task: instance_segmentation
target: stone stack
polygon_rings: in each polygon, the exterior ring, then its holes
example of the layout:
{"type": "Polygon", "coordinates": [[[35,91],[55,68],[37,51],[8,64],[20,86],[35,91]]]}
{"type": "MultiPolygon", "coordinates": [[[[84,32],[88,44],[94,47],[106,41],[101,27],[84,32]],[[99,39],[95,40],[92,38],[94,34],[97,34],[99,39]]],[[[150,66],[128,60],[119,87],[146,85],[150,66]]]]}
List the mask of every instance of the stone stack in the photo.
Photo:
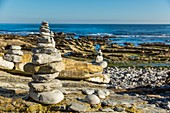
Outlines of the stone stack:
{"type": "Polygon", "coordinates": [[[21,47],[19,46],[11,46],[9,50],[5,53],[4,58],[4,60],[11,62],[17,63],[21,62],[23,53],[21,50],[21,47]]]}
{"type": "Polygon", "coordinates": [[[98,53],[97,58],[96,56],[95,64],[99,65],[103,68],[106,68],[108,64],[106,61],[103,61],[103,54],[101,50],[99,50],[98,53]]]}
{"type": "Polygon", "coordinates": [[[55,104],[63,100],[64,99],[64,95],[63,94],[60,90],[62,90],[62,82],[57,79],[55,79],[59,74],[61,71],[65,69],[65,66],[63,62],[62,61],[61,53],[55,48],[55,42],[53,38],[53,33],[49,30],[49,26],[48,23],[43,21],[41,24],[40,31],[41,38],[38,38],[38,41],[37,48],[33,48],[32,50],[33,54],[32,59],[32,63],[25,65],[24,69],[27,73],[29,71],[33,73],[33,78],[32,76],[33,81],[28,84],[30,88],[29,94],[32,99],[34,99],[34,100],[44,104],[55,104]]]}

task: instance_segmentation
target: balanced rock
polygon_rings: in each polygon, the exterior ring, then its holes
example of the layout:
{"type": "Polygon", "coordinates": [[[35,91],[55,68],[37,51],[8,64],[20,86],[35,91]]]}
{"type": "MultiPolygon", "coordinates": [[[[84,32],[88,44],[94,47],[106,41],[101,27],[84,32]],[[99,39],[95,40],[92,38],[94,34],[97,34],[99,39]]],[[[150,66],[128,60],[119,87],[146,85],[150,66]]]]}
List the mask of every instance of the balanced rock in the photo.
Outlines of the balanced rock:
{"type": "Polygon", "coordinates": [[[14,64],[15,63],[11,62],[4,60],[1,56],[0,58],[0,68],[9,69],[13,69],[14,68],[14,64]]]}
{"type": "Polygon", "coordinates": [[[23,54],[24,53],[20,50],[11,50],[7,51],[7,54],[12,54],[22,56],[23,54]]]}
{"type": "Polygon", "coordinates": [[[47,47],[49,48],[34,48],[33,47],[32,52],[36,54],[37,53],[44,53],[49,54],[58,52],[59,51],[55,48],[51,48],[47,47]]]}
{"type": "Polygon", "coordinates": [[[31,89],[36,92],[45,92],[55,90],[62,87],[62,84],[60,80],[55,79],[55,80],[50,81],[50,82],[43,83],[39,83],[32,81],[34,82],[31,82],[28,84],[31,89]]]}
{"type": "Polygon", "coordinates": [[[55,72],[57,73],[49,74],[34,74],[32,77],[33,80],[37,82],[49,82],[58,77],[59,73],[60,72],[55,72]]]}
{"type": "Polygon", "coordinates": [[[65,66],[63,62],[52,62],[54,63],[49,63],[41,65],[37,65],[30,63],[29,63],[24,66],[24,70],[27,72],[34,73],[44,74],[48,73],[49,74],[57,72],[59,72],[65,69],[65,66]]]}
{"type": "Polygon", "coordinates": [[[57,52],[58,53],[46,54],[41,53],[43,54],[33,54],[32,61],[32,63],[37,65],[41,64],[45,64],[50,62],[61,61],[62,60],[61,53],[57,52]]]}
{"type": "Polygon", "coordinates": [[[5,60],[12,62],[21,62],[22,58],[21,56],[12,54],[5,54],[4,57],[5,60]]]}
{"type": "Polygon", "coordinates": [[[30,97],[36,101],[40,102],[44,104],[55,104],[61,102],[64,98],[64,96],[62,92],[58,90],[56,90],[45,92],[36,92],[30,89],[29,94],[30,97]]]}
{"type": "Polygon", "coordinates": [[[38,47],[48,48],[51,47],[55,47],[55,45],[51,43],[38,43],[37,46],[38,47]]]}
{"type": "Polygon", "coordinates": [[[12,50],[21,50],[21,46],[19,46],[11,45],[10,48],[12,50]]]}

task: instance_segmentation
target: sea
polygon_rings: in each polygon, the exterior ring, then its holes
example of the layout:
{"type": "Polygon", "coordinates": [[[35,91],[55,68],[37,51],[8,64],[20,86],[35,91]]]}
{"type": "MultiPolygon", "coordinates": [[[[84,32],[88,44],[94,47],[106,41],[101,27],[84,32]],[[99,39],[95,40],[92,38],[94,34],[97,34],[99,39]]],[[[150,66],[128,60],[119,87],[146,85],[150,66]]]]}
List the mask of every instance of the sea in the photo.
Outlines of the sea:
{"type": "MultiPolygon", "coordinates": [[[[75,38],[79,38],[81,36],[101,36],[101,37],[105,36],[109,36],[112,43],[116,43],[117,44],[122,45],[126,42],[129,42],[134,44],[137,46],[142,43],[151,43],[156,42],[161,43],[170,44],[170,24],[50,24],[50,30],[54,32],[74,33],[75,34],[75,38]]],[[[0,24],[0,34],[16,34],[25,36],[26,35],[31,34],[35,34],[39,33],[39,30],[40,24],[0,24]]]]}

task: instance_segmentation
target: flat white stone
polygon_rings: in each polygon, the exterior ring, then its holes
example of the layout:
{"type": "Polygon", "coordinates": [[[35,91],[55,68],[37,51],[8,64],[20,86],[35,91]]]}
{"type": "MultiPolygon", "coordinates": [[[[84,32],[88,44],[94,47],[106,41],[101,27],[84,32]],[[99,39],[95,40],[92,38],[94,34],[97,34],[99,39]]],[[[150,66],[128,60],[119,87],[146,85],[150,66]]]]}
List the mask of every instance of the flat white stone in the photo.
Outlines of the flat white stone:
{"type": "Polygon", "coordinates": [[[1,56],[0,59],[0,66],[5,68],[6,69],[13,69],[14,68],[14,64],[15,63],[11,62],[4,60],[1,56]]]}
{"type": "Polygon", "coordinates": [[[29,92],[29,96],[34,100],[41,103],[46,104],[56,104],[60,102],[64,99],[64,96],[62,92],[58,90],[54,90],[49,92],[34,92],[34,91],[30,89],[29,92]]]}
{"type": "Polygon", "coordinates": [[[98,90],[97,91],[97,95],[99,98],[103,98],[103,99],[111,93],[107,90],[104,90],[100,89],[98,90]]]}
{"type": "Polygon", "coordinates": [[[18,55],[22,56],[23,54],[24,53],[20,50],[10,50],[6,52],[8,53],[6,54],[11,54],[18,55]]]}
{"type": "Polygon", "coordinates": [[[32,77],[32,79],[36,82],[49,82],[53,80],[59,76],[59,72],[52,74],[34,74],[32,77]]]}
{"type": "Polygon", "coordinates": [[[55,48],[55,44],[51,43],[39,43],[38,42],[37,47],[42,47],[46,48],[53,47],[55,48]]]}
{"type": "Polygon", "coordinates": [[[51,36],[50,33],[42,32],[40,32],[40,35],[43,36],[51,36]]]}
{"type": "Polygon", "coordinates": [[[4,57],[5,60],[12,62],[21,62],[22,57],[18,55],[9,54],[5,54],[4,57]]]}
{"type": "Polygon", "coordinates": [[[39,92],[45,92],[54,90],[59,89],[62,87],[62,84],[60,80],[55,79],[49,82],[43,83],[34,82],[36,81],[31,82],[28,84],[30,88],[34,91],[39,92]]]}
{"type": "Polygon", "coordinates": [[[86,101],[90,104],[99,104],[100,103],[100,99],[95,95],[93,94],[91,95],[87,95],[85,98],[86,101]]]}
{"type": "Polygon", "coordinates": [[[58,53],[48,54],[42,54],[44,53],[40,54],[33,54],[32,61],[33,64],[39,64],[37,65],[42,64],[44,64],[57,61],[61,61],[62,60],[61,53],[57,52],[58,53]]]}
{"type": "Polygon", "coordinates": [[[87,90],[83,90],[83,94],[84,93],[88,95],[92,94],[96,91],[93,89],[85,89],[87,90]]]}
{"type": "Polygon", "coordinates": [[[49,47],[47,48],[33,48],[32,51],[34,53],[43,53],[47,54],[59,52],[58,51],[56,48],[52,47],[51,48],[49,47]]]}
{"type": "Polygon", "coordinates": [[[21,46],[17,46],[11,45],[10,49],[15,50],[21,50],[21,46]]]}

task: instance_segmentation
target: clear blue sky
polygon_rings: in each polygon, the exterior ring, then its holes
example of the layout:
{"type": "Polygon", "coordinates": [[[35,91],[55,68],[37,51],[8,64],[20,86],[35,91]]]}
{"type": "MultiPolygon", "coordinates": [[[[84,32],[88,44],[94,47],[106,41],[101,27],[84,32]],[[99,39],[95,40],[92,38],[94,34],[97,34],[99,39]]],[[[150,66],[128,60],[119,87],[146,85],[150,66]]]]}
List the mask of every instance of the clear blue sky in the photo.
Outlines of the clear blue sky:
{"type": "Polygon", "coordinates": [[[123,23],[121,24],[127,23],[125,24],[138,23],[158,23],[156,24],[165,23],[169,23],[170,25],[170,0],[0,0],[0,23],[39,23],[43,20],[50,21],[48,22],[55,23],[114,23],[118,24],[123,23]]]}

